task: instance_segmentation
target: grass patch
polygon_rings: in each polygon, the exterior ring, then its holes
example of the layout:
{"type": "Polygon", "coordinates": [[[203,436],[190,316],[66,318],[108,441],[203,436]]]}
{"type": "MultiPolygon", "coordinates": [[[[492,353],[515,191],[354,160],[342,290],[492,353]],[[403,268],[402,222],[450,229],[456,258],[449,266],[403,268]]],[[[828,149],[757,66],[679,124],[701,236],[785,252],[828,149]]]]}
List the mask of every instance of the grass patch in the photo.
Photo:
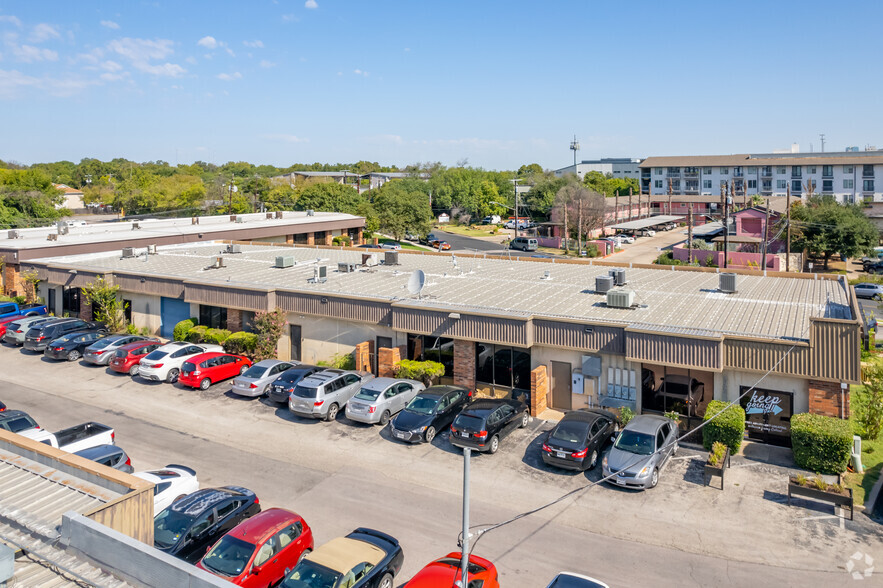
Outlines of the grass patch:
{"type": "Polygon", "coordinates": [[[426,251],[426,248],[421,247],[402,241],[399,242],[389,238],[379,238],[379,244],[388,243],[398,243],[402,249],[412,250],[419,251],[426,251]]]}
{"type": "MultiPolygon", "coordinates": [[[[876,440],[872,441],[863,439],[861,460],[865,470],[864,475],[850,472],[845,475],[846,484],[853,489],[855,504],[863,505],[866,497],[871,491],[881,474],[883,467],[883,434],[876,440]]],[[[855,413],[855,406],[860,402],[860,398],[864,391],[864,386],[852,386],[850,393],[851,414],[855,413]]],[[[854,430],[859,426],[851,417],[854,430]]]]}
{"type": "Polygon", "coordinates": [[[474,228],[464,225],[446,225],[435,227],[437,230],[465,236],[478,237],[482,237],[499,236],[501,239],[511,234],[511,230],[497,228],[496,236],[493,233],[494,225],[478,225],[474,228]]]}

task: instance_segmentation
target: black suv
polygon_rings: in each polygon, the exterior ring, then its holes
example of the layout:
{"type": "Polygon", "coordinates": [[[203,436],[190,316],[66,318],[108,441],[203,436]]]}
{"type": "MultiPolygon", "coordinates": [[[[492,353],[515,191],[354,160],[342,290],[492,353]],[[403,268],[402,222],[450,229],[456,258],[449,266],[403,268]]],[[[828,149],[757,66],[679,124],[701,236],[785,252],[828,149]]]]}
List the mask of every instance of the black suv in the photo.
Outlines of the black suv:
{"type": "Polygon", "coordinates": [[[32,328],[27,331],[24,343],[24,348],[30,351],[43,352],[48,344],[50,342],[72,332],[81,332],[96,331],[104,333],[108,332],[103,324],[96,322],[88,322],[81,319],[73,318],[64,318],[54,321],[49,321],[32,328]]]}
{"type": "Polygon", "coordinates": [[[239,523],[261,511],[259,500],[251,490],[235,486],[199,490],[173,503],[157,515],[154,520],[154,543],[156,548],[190,563],[194,563],[205,555],[207,548],[239,523]]]}
{"type": "Polygon", "coordinates": [[[452,424],[450,440],[453,445],[462,448],[468,448],[493,454],[498,450],[501,439],[509,435],[514,429],[527,426],[529,419],[529,413],[527,405],[523,401],[511,399],[481,399],[474,402],[462,410],[452,424]]]}

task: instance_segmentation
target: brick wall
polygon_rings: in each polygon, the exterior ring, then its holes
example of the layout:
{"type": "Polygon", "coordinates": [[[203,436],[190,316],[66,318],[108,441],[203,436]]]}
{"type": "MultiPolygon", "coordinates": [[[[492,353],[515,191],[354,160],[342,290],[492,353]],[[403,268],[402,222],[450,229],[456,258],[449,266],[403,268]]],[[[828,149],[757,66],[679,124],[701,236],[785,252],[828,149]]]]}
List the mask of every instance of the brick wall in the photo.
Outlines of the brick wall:
{"type": "Polygon", "coordinates": [[[399,347],[393,348],[380,348],[378,351],[378,377],[394,377],[393,367],[398,364],[401,358],[401,353],[399,347]]]}
{"type": "Polygon", "coordinates": [[[232,332],[242,331],[242,311],[238,309],[227,308],[227,315],[226,328],[232,332]]]}
{"type": "Polygon", "coordinates": [[[837,418],[849,418],[849,389],[842,390],[840,383],[825,382],[813,380],[810,380],[808,384],[809,402],[809,412],[837,418]]]}
{"type": "Polygon", "coordinates": [[[286,244],[293,244],[295,243],[295,239],[293,234],[289,234],[291,235],[286,235],[286,244]]]}
{"type": "Polygon", "coordinates": [[[549,383],[546,365],[541,365],[531,371],[531,380],[530,411],[532,416],[536,417],[547,409],[547,397],[549,389],[549,383]]]}
{"type": "Polygon", "coordinates": [[[80,307],[79,318],[86,321],[93,321],[92,305],[84,298],[86,297],[81,297],[80,303],[80,307]]]}
{"type": "Polygon", "coordinates": [[[4,294],[12,296],[13,295],[24,295],[24,288],[20,278],[19,265],[14,265],[6,264],[3,269],[4,273],[4,294]]]}
{"type": "Polygon", "coordinates": [[[362,245],[363,243],[363,232],[361,228],[357,231],[355,242],[354,241],[353,245],[362,245]]]}
{"type": "Polygon", "coordinates": [[[311,246],[315,245],[315,236],[313,232],[309,232],[311,233],[307,233],[307,242],[306,240],[307,245],[311,246]]]}
{"type": "Polygon", "coordinates": [[[325,241],[324,245],[327,246],[332,246],[333,234],[332,236],[331,231],[327,231],[325,235],[325,241]]]}
{"type": "Polygon", "coordinates": [[[460,386],[474,391],[476,382],[475,379],[476,372],[475,361],[475,343],[471,341],[458,340],[454,340],[454,385],[460,386]]]}
{"type": "Polygon", "coordinates": [[[366,341],[356,345],[354,354],[355,358],[355,370],[374,372],[371,361],[374,351],[374,341],[366,341]]]}

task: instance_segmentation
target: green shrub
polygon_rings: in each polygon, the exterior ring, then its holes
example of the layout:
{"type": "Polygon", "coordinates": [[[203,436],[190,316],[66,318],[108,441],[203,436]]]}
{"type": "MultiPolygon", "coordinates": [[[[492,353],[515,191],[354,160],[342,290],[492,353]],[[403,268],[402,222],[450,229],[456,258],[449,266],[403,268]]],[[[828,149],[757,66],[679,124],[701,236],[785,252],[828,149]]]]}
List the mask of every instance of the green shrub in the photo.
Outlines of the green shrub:
{"type": "Polygon", "coordinates": [[[661,253],[656,259],[653,263],[661,265],[674,265],[676,266],[687,265],[686,262],[679,260],[673,258],[670,253],[661,253]]]}
{"type": "Polygon", "coordinates": [[[351,240],[349,236],[342,235],[338,236],[334,236],[332,240],[332,244],[336,246],[351,246],[351,240]]]}
{"type": "Polygon", "coordinates": [[[173,339],[176,341],[185,341],[190,330],[195,327],[198,321],[197,319],[192,318],[190,319],[186,319],[177,323],[173,330],[173,339]]]}
{"type": "Polygon", "coordinates": [[[231,334],[223,341],[222,345],[227,353],[250,356],[254,353],[257,343],[257,334],[240,331],[231,334]]]}
{"type": "Polygon", "coordinates": [[[740,405],[733,405],[727,408],[729,403],[717,400],[712,400],[707,407],[704,419],[706,423],[703,428],[703,444],[706,450],[711,450],[715,442],[719,441],[730,448],[730,454],[737,454],[743,441],[745,426],[745,411],[740,405]],[[721,415],[712,420],[717,414],[721,415]]]}
{"type": "Polygon", "coordinates": [[[186,341],[193,343],[198,343],[203,342],[207,331],[209,330],[209,327],[202,325],[197,325],[190,329],[187,333],[186,337],[186,341]]]}
{"type": "Polygon", "coordinates": [[[206,330],[201,342],[215,344],[223,344],[224,341],[232,335],[231,331],[224,329],[216,329],[212,328],[206,330]]]}
{"type": "Polygon", "coordinates": [[[817,414],[801,413],[791,417],[791,436],[794,459],[798,466],[820,474],[838,474],[845,471],[850,458],[852,448],[853,434],[849,421],[817,414]]]}
{"type": "Polygon", "coordinates": [[[718,267],[716,262],[716,258],[714,255],[710,254],[706,257],[705,263],[706,261],[705,266],[708,267],[718,267]]]}
{"type": "Polygon", "coordinates": [[[126,329],[127,334],[131,335],[135,335],[138,333],[138,329],[134,324],[131,323],[127,324],[126,329]]]}
{"type": "Polygon", "coordinates": [[[344,370],[355,370],[355,356],[353,352],[348,354],[336,354],[329,360],[324,360],[318,361],[316,365],[324,367],[327,367],[344,370]]]}
{"type": "Polygon", "coordinates": [[[622,407],[620,410],[620,415],[621,427],[627,425],[629,421],[633,419],[635,415],[634,411],[628,407],[622,407]]]}
{"type": "Polygon", "coordinates": [[[406,379],[416,380],[424,383],[427,387],[432,385],[440,377],[444,375],[445,369],[443,364],[435,361],[420,361],[403,359],[393,368],[396,377],[406,379]]]}
{"type": "Polygon", "coordinates": [[[709,454],[708,461],[709,465],[716,467],[719,467],[722,463],[727,447],[727,446],[717,440],[712,446],[709,454]]]}

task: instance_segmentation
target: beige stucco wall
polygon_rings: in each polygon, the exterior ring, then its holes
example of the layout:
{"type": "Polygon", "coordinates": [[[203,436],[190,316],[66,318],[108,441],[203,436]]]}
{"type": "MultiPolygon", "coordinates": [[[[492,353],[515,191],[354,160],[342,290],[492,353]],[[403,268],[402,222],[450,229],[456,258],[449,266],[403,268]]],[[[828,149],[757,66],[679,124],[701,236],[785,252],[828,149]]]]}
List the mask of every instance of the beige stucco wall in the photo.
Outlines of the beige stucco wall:
{"type": "Polygon", "coordinates": [[[758,388],[775,390],[793,393],[794,414],[805,412],[809,411],[808,380],[771,374],[758,383],[762,374],[732,370],[724,370],[724,372],[715,375],[714,385],[715,389],[715,399],[730,402],[738,398],[741,386],[752,386],[757,385],[758,388]]]}
{"type": "Polygon", "coordinates": [[[283,235],[274,236],[252,239],[250,240],[256,242],[271,243],[286,243],[287,236],[283,235]]]}
{"type": "MultiPolygon", "coordinates": [[[[369,340],[374,341],[378,336],[391,337],[395,346],[406,344],[406,334],[395,332],[393,328],[330,318],[312,317],[289,312],[287,319],[288,324],[300,325],[302,333],[302,361],[306,363],[331,360],[334,355],[352,353],[357,344],[369,340]]],[[[287,325],[278,346],[279,358],[290,358],[290,330],[287,325]]]]}
{"type": "Polygon", "coordinates": [[[161,297],[154,295],[147,295],[129,292],[126,292],[122,294],[123,299],[130,301],[130,306],[132,313],[132,323],[138,328],[147,327],[150,335],[159,335],[161,326],[161,297]]]}

